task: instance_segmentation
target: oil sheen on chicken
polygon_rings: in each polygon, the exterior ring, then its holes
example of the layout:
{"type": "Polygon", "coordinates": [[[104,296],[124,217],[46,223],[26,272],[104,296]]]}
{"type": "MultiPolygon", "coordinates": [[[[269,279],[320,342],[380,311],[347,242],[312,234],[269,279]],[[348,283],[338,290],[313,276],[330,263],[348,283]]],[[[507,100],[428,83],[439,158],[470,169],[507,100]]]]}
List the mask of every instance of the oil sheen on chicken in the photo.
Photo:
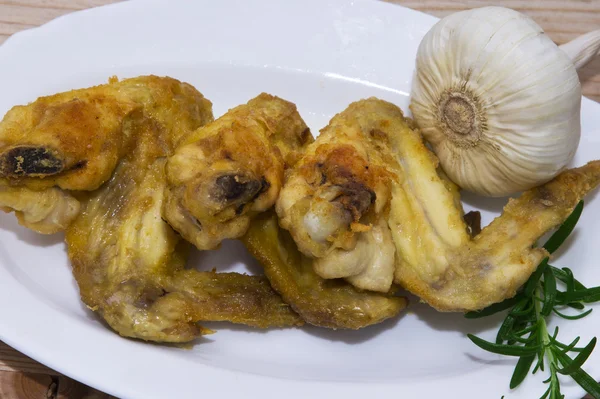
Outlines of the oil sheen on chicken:
{"type": "Polygon", "coordinates": [[[335,329],[358,329],[382,322],[387,319],[398,315],[407,305],[406,299],[390,293],[385,294],[360,290],[343,280],[339,279],[330,280],[324,279],[315,273],[313,264],[314,260],[302,254],[298,249],[289,233],[279,227],[275,213],[271,211],[258,215],[253,221],[243,240],[250,253],[258,259],[264,267],[265,274],[273,287],[294,310],[307,322],[317,326],[335,329]]]}
{"type": "Polygon", "coordinates": [[[301,325],[302,321],[271,288],[265,277],[228,273],[202,272],[184,269],[187,246],[161,217],[166,180],[164,167],[169,150],[162,129],[151,119],[138,122],[138,141],[133,152],[122,160],[110,181],[100,189],[82,197],[82,213],[68,229],[66,235],[70,257],[83,301],[92,309],[100,313],[112,328],[124,336],[160,342],[187,342],[208,331],[196,325],[198,321],[229,321],[262,328],[301,325]]]}
{"type": "Polygon", "coordinates": [[[393,175],[389,153],[380,149],[388,145],[386,136],[369,126],[370,121],[350,109],[333,118],[314,143],[310,145],[300,161],[287,178],[276,205],[281,226],[289,231],[303,254],[314,259],[313,265],[316,273],[326,279],[345,278],[359,288],[382,292],[390,291],[395,268],[395,248],[387,222],[393,175]]]}
{"type": "Polygon", "coordinates": [[[210,102],[191,86],[173,79],[153,76],[144,76],[119,82],[115,78],[108,84],[42,97],[29,105],[12,107],[0,123],[0,208],[6,211],[15,211],[20,223],[41,233],[54,233],[65,229],[78,213],[79,204],[70,191],[93,191],[109,179],[119,160],[126,154],[132,151],[135,138],[129,134],[128,124],[145,114],[158,120],[174,139],[212,119],[210,102]]]}
{"type": "Polygon", "coordinates": [[[187,245],[162,218],[163,197],[166,186],[165,165],[168,157],[184,135],[212,121],[211,103],[191,86],[173,79],[148,76],[70,92],[42,98],[27,106],[12,108],[0,126],[0,204],[6,211],[15,211],[22,224],[46,234],[66,229],[68,251],[83,302],[101,315],[120,335],[160,342],[186,342],[207,331],[195,323],[203,320],[228,321],[259,327],[300,325],[302,321],[271,288],[266,278],[230,273],[201,272],[184,269],[187,245]]]}
{"type": "Polygon", "coordinates": [[[425,145],[421,136],[410,120],[405,119],[399,108],[387,102],[373,98],[354,103],[343,113],[356,120],[364,132],[362,136],[373,135],[381,136],[379,150],[390,157],[382,155],[395,176],[391,180],[392,190],[388,223],[396,249],[395,281],[437,309],[443,311],[463,311],[480,309],[514,295],[547,254],[545,250],[532,247],[541,236],[564,221],[581,198],[600,183],[600,160],[579,168],[565,171],[551,182],[526,192],[519,198],[510,200],[503,213],[473,238],[469,233],[463,215],[458,188],[445,177],[439,167],[437,158],[425,145]]]}
{"type": "Polygon", "coordinates": [[[296,162],[305,146],[313,140],[311,133],[297,111],[295,105],[277,97],[263,93],[245,104],[234,108],[218,119],[186,136],[169,160],[167,165],[168,189],[164,213],[167,220],[183,237],[201,249],[212,249],[218,246],[223,239],[239,237],[245,233],[253,216],[272,207],[278,195],[283,182],[285,166],[296,162]]]}

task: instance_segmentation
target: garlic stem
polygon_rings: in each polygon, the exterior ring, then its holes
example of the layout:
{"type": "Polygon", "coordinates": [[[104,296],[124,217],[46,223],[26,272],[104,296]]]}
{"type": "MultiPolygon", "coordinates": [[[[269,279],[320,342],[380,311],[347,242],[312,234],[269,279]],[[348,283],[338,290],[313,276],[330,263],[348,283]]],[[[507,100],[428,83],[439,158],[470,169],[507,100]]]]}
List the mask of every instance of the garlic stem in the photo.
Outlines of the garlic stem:
{"type": "Polygon", "coordinates": [[[583,35],[558,47],[565,52],[573,62],[576,69],[580,69],[588,63],[594,58],[600,55],[600,30],[596,30],[583,35]]]}

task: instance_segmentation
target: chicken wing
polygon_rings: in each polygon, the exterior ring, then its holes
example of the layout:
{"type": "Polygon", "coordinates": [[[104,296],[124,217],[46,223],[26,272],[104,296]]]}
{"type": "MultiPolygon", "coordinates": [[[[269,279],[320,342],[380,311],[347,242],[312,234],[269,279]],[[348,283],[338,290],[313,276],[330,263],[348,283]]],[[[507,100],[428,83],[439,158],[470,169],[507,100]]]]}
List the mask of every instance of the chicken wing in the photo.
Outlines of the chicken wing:
{"type": "Polygon", "coordinates": [[[28,105],[14,107],[6,115],[0,124],[0,208],[9,211],[16,210],[20,223],[41,233],[52,233],[63,230],[77,215],[78,204],[71,191],[85,191],[94,190],[107,181],[121,158],[132,150],[135,139],[129,126],[144,115],[151,117],[169,132],[167,139],[175,143],[182,135],[212,119],[211,103],[191,86],[173,79],[153,76],[145,76],[121,81],[113,79],[107,84],[43,97],[28,105]]]}
{"type": "Polygon", "coordinates": [[[407,299],[389,294],[383,294],[359,290],[343,280],[325,280],[315,273],[312,259],[305,256],[300,252],[288,232],[279,228],[276,215],[271,211],[257,216],[252,222],[249,230],[242,239],[251,254],[263,264],[265,273],[274,289],[281,294],[284,300],[307,322],[317,326],[336,329],[357,329],[381,322],[396,315],[407,306],[407,299]]]}
{"type": "Polygon", "coordinates": [[[302,158],[286,180],[276,206],[281,226],[289,231],[303,254],[314,259],[313,265],[316,273],[324,279],[345,278],[359,288],[383,292],[390,291],[395,267],[395,249],[387,221],[392,183],[394,162],[388,151],[381,150],[388,145],[386,136],[382,135],[369,117],[355,111],[352,105],[348,110],[335,116],[314,143],[310,145],[302,158]]]}
{"type": "Polygon", "coordinates": [[[166,130],[150,117],[132,124],[138,138],[132,150],[119,164],[111,179],[98,190],[81,196],[82,212],[65,232],[69,255],[82,298],[88,307],[100,314],[115,331],[124,336],[159,342],[185,342],[210,331],[197,326],[198,321],[228,321],[259,327],[301,325],[302,321],[270,287],[265,278],[231,273],[202,272],[184,269],[186,257],[186,244],[161,217],[164,192],[166,188],[165,165],[170,149],[165,138],[166,130]]]}
{"type": "Polygon", "coordinates": [[[164,212],[166,220],[186,239],[201,249],[212,249],[218,246],[223,239],[240,237],[248,228],[252,216],[269,209],[275,202],[282,185],[285,166],[295,163],[304,147],[314,139],[293,104],[279,98],[263,93],[246,104],[236,107],[215,121],[186,136],[169,160],[167,167],[168,187],[164,212]]]}
{"type": "Polygon", "coordinates": [[[429,150],[412,122],[404,117],[399,108],[385,101],[372,98],[354,103],[333,119],[291,173],[282,190],[277,206],[281,226],[289,230],[301,251],[314,259],[313,268],[323,278],[345,278],[357,287],[385,291],[393,280],[440,311],[464,311],[480,309],[514,295],[547,254],[543,249],[532,247],[538,238],[564,221],[580,199],[600,182],[600,161],[594,161],[581,168],[564,172],[553,181],[523,194],[520,198],[510,201],[502,215],[476,235],[477,223],[469,229],[465,222],[458,189],[443,173],[434,154],[429,150]],[[396,250],[395,259],[388,248],[391,244],[396,250]],[[368,285],[359,279],[365,275],[368,285]]]}
{"type": "MultiPolygon", "coordinates": [[[[593,161],[582,167],[565,171],[548,183],[525,192],[519,198],[509,200],[501,215],[472,239],[468,239],[457,247],[453,245],[446,234],[435,229],[430,221],[431,241],[436,243],[435,251],[426,255],[421,252],[418,260],[410,256],[424,249],[409,241],[412,235],[404,233],[406,226],[419,219],[432,214],[432,208],[422,203],[421,209],[398,207],[399,212],[392,212],[390,223],[397,228],[394,235],[397,244],[406,250],[407,255],[397,269],[396,281],[440,311],[464,311],[481,309],[515,295],[517,291],[527,280],[548,253],[542,248],[532,247],[540,237],[563,222],[583,196],[600,183],[600,161],[593,161]],[[414,212],[411,218],[407,218],[407,213],[414,212]]],[[[391,206],[394,210],[399,203],[391,206]]]]}
{"type": "MultiPolygon", "coordinates": [[[[388,222],[397,251],[397,259],[394,280],[440,311],[463,311],[480,309],[514,295],[547,254],[545,250],[532,247],[538,238],[564,221],[581,198],[600,183],[600,161],[594,161],[583,167],[564,172],[551,182],[526,192],[518,199],[509,201],[502,214],[472,239],[463,217],[458,188],[448,180],[439,167],[437,158],[426,146],[421,136],[410,120],[405,119],[400,109],[382,100],[368,99],[352,104],[344,113],[358,122],[365,136],[375,134],[382,137],[380,150],[390,155],[387,165],[394,173],[388,222]]],[[[377,162],[377,158],[371,158],[371,163],[377,162]]]]}

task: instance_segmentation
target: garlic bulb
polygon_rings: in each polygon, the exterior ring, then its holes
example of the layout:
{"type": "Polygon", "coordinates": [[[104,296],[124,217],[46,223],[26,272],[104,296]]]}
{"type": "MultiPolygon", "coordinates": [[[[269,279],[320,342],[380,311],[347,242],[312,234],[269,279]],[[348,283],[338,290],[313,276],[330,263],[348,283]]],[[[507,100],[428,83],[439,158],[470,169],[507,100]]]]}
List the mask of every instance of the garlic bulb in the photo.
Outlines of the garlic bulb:
{"type": "Polygon", "coordinates": [[[532,19],[516,11],[500,7],[486,7],[456,13],[441,20],[425,35],[418,49],[416,71],[410,109],[425,138],[432,146],[448,176],[462,188],[488,196],[503,196],[542,184],[557,175],[572,159],[579,144],[581,88],[576,70],[572,62],[532,19]]]}

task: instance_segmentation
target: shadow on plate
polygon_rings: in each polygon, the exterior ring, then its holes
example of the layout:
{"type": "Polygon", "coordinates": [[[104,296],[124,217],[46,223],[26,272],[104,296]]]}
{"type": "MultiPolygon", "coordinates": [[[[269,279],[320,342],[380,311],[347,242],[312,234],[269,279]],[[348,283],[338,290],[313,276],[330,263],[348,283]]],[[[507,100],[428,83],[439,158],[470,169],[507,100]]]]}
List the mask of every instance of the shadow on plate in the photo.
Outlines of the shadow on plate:
{"type": "Polygon", "coordinates": [[[187,264],[188,267],[206,271],[215,269],[219,272],[245,272],[252,275],[258,275],[263,274],[263,269],[259,262],[250,255],[242,243],[237,240],[226,240],[222,242],[220,249],[208,251],[199,251],[193,248],[190,252],[187,264]]]}
{"type": "MultiPolygon", "coordinates": [[[[307,324],[302,327],[296,328],[302,331],[318,338],[333,341],[343,342],[349,344],[358,344],[372,339],[384,332],[395,327],[402,317],[402,315],[388,320],[381,323],[358,330],[335,330],[314,326],[307,324]]],[[[200,324],[205,327],[212,329],[218,332],[223,331],[246,332],[264,334],[277,329],[272,328],[266,329],[260,329],[224,322],[205,322],[200,324]]],[[[282,328],[278,330],[287,330],[292,328],[282,328]]]]}
{"type": "Polygon", "coordinates": [[[477,319],[469,319],[465,318],[463,313],[457,312],[439,312],[430,306],[421,302],[415,296],[410,296],[409,299],[411,303],[410,311],[416,315],[419,320],[423,321],[430,327],[439,331],[455,331],[465,334],[475,334],[492,329],[497,329],[505,316],[505,312],[501,312],[497,314],[477,319]]]}
{"type": "Polygon", "coordinates": [[[406,313],[404,312],[398,316],[387,320],[381,323],[360,329],[361,330],[335,330],[317,327],[310,325],[305,325],[302,329],[309,334],[319,338],[331,341],[343,342],[347,344],[359,344],[370,340],[383,333],[388,330],[393,329],[400,321],[406,313]]]}
{"type": "Polygon", "coordinates": [[[487,211],[496,214],[501,214],[503,207],[508,203],[508,197],[501,197],[497,198],[485,197],[472,193],[465,191],[461,191],[461,199],[463,203],[468,205],[478,210],[487,211]]]}
{"type": "Polygon", "coordinates": [[[53,246],[64,241],[64,234],[60,233],[49,235],[39,234],[18,224],[17,219],[11,214],[0,215],[0,225],[3,230],[13,233],[17,238],[19,240],[33,246],[46,247],[53,246]]]}
{"type": "Polygon", "coordinates": [[[473,362],[478,363],[484,365],[515,365],[517,361],[513,356],[513,358],[505,357],[495,359],[485,358],[477,356],[470,354],[465,355],[473,362]]]}

